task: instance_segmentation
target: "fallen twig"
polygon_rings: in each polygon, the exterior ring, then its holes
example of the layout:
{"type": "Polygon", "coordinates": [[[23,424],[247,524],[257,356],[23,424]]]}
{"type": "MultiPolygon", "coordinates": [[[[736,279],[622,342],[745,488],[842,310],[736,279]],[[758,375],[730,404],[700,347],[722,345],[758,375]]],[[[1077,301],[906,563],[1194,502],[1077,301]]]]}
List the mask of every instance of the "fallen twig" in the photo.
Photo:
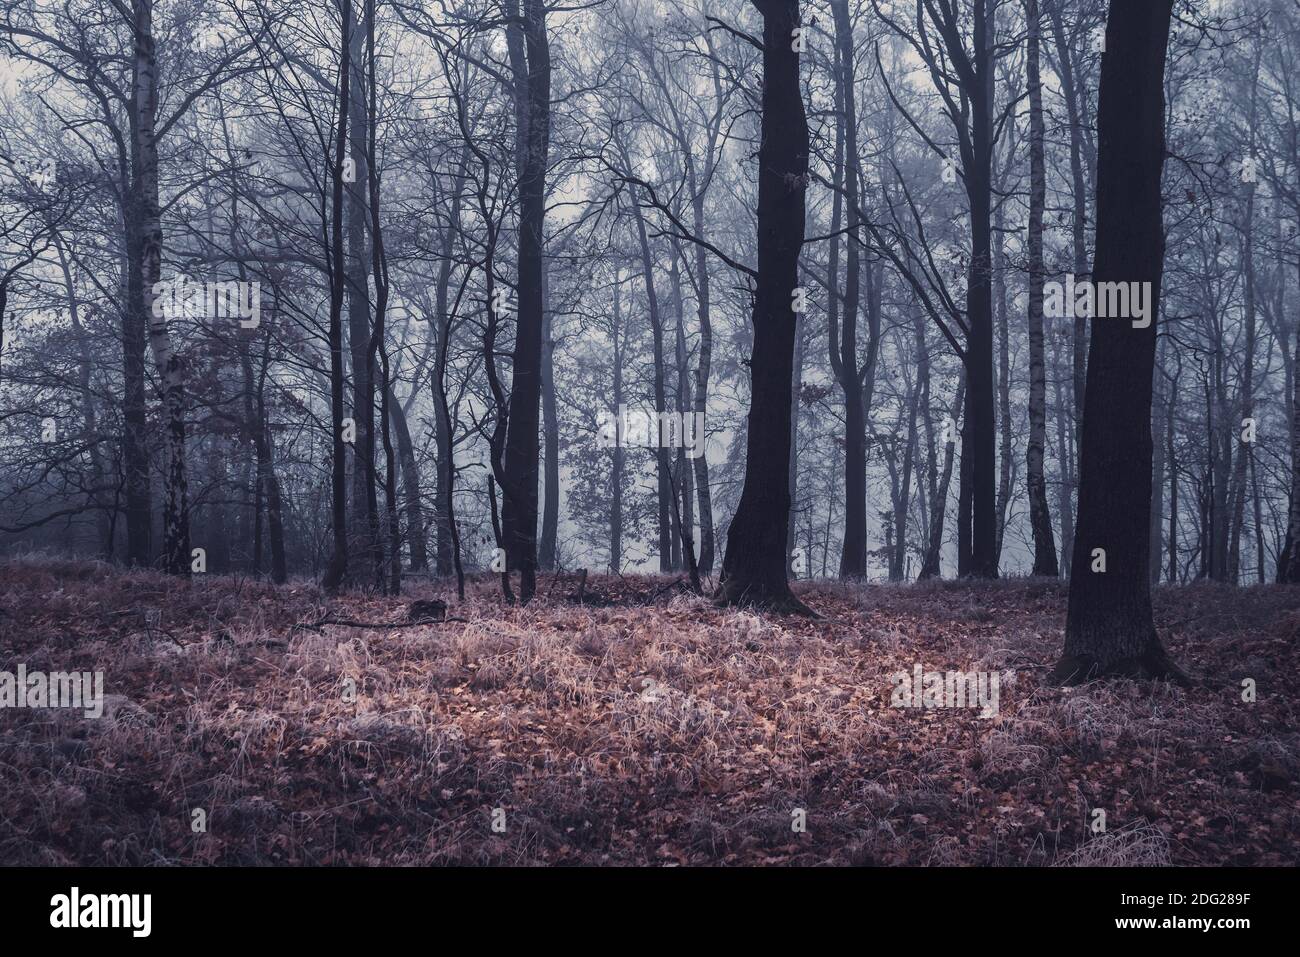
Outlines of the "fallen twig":
{"type": "Polygon", "coordinates": [[[333,625],[373,629],[397,629],[425,625],[434,625],[454,622],[469,623],[468,619],[457,617],[449,617],[441,619],[428,618],[404,622],[370,622],[347,619],[323,619],[314,623],[299,623],[294,627],[318,631],[327,625],[333,625]]]}

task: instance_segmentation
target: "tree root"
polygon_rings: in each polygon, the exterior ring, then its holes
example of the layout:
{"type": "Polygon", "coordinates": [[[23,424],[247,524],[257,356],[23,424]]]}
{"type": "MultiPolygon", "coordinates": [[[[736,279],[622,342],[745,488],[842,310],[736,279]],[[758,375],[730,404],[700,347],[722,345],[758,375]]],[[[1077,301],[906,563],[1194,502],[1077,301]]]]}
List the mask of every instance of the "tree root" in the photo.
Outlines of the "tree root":
{"type": "Polygon", "coordinates": [[[753,586],[740,591],[729,587],[725,581],[718,589],[713,598],[714,605],[718,607],[743,607],[774,615],[793,615],[819,620],[823,617],[806,605],[787,588],[783,590],[774,590],[753,586]]]}
{"type": "Polygon", "coordinates": [[[1125,658],[1110,662],[1102,662],[1088,655],[1062,656],[1045,680],[1050,684],[1061,686],[1078,686],[1092,681],[1113,678],[1165,681],[1184,687],[1191,687],[1193,682],[1190,676],[1170,658],[1158,642],[1154,642],[1142,656],[1125,658]]]}

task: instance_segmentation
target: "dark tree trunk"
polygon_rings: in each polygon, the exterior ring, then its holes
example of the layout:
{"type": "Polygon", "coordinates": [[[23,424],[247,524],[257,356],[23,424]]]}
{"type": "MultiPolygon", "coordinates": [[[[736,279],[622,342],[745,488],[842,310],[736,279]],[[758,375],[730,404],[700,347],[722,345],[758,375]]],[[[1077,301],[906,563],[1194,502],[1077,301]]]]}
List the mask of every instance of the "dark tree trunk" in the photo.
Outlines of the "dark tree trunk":
{"type": "Polygon", "coordinates": [[[1043,225],[1046,196],[1046,180],[1044,154],[1044,129],[1039,59],[1040,21],[1038,0],[1027,0],[1028,33],[1026,63],[1030,110],[1030,216],[1028,230],[1029,275],[1028,310],[1030,383],[1029,406],[1030,431],[1026,457],[1031,527],[1034,540],[1034,562],[1031,574],[1056,577],[1059,573],[1046,487],[1045,470],[1046,418],[1046,384],[1044,338],[1044,305],[1043,225]]]}
{"type": "Polygon", "coordinates": [[[373,350],[368,281],[370,248],[367,242],[369,162],[367,152],[369,119],[367,115],[364,58],[365,32],[356,22],[349,22],[349,58],[352,74],[349,80],[349,133],[348,154],[354,179],[345,183],[347,325],[352,381],[351,405],[355,427],[352,480],[353,579],[365,585],[375,583],[380,572],[381,545],[375,463],[376,374],[373,350]]]}
{"type": "Polygon", "coordinates": [[[502,469],[510,484],[503,486],[502,532],[509,570],[520,572],[520,601],[527,603],[536,589],[542,326],[544,308],[542,275],[544,250],[545,183],[550,123],[550,57],[543,0],[524,0],[522,26],[509,25],[507,31],[516,98],[519,216],[517,260],[518,307],[508,425],[502,469]]]}
{"type": "Polygon", "coordinates": [[[1142,329],[1119,317],[1092,320],[1080,457],[1079,503],[1064,652],[1051,677],[1072,684],[1106,674],[1185,679],[1163,650],[1154,627],[1148,571],[1152,456],[1151,418],[1158,307],[1164,251],[1160,184],[1164,157],[1164,71],[1173,0],[1154,0],[1141,4],[1112,0],[1108,15],[1100,84],[1096,254],[1093,278],[1098,282],[1150,282],[1152,322],[1142,329]]]}
{"type": "Polygon", "coordinates": [[[368,202],[371,238],[371,268],[375,291],[375,321],[368,352],[372,368],[377,354],[379,358],[380,429],[384,456],[384,483],[387,542],[387,565],[385,569],[382,548],[375,549],[380,567],[386,574],[380,575],[380,584],[387,594],[401,594],[401,555],[396,483],[397,463],[392,439],[390,362],[385,335],[386,314],[390,287],[389,271],[380,212],[380,191],[376,139],[379,116],[377,102],[377,78],[375,43],[375,0],[365,0],[366,75],[368,93],[366,139],[368,202]]]}
{"type": "MultiPolygon", "coordinates": [[[[996,531],[996,462],[995,387],[993,369],[993,328],[991,274],[991,203],[993,124],[992,110],[993,70],[991,13],[983,0],[975,0],[973,22],[974,78],[971,101],[971,155],[967,158],[966,183],[971,212],[972,256],[968,277],[967,316],[969,328],[965,358],[967,369],[966,414],[963,421],[962,450],[963,472],[968,475],[969,551],[965,553],[966,567],[958,573],[987,578],[997,578],[996,531]]],[[[959,546],[959,562],[964,555],[959,546]]]]}
{"type": "Polygon", "coordinates": [[[787,521],[790,499],[788,472],[790,449],[791,391],[795,321],[792,298],[798,279],[798,260],[804,237],[809,135],[801,92],[798,54],[792,43],[793,32],[799,25],[799,4],[788,0],[753,0],[763,16],[763,46],[762,135],[758,159],[757,270],[752,319],[754,335],[751,363],[751,403],[747,421],[746,469],[741,498],[728,533],[719,598],[728,603],[758,604],[781,609],[807,611],[790,591],[787,576],[787,521]]]}
{"type": "Polygon", "coordinates": [[[842,579],[860,579],[866,576],[866,410],[864,405],[862,375],[858,365],[857,334],[861,278],[856,97],[855,84],[855,51],[847,0],[838,0],[833,6],[837,60],[837,98],[842,112],[843,150],[841,156],[846,222],[844,291],[842,317],[838,325],[832,312],[829,325],[831,366],[843,392],[845,407],[845,521],[839,574],[842,579]]]}
{"type": "Polygon", "coordinates": [[[330,293],[328,339],[330,358],[331,418],[331,492],[332,552],[321,586],[328,593],[337,593],[347,572],[348,554],[345,453],[343,440],[344,386],[342,316],[344,296],[344,273],[346,266],[343,242],[343,164],[348,145],[349,84],[351,68],[351,46],[352,0],[342,0],[342,30],[338,101],[338,120],[333,157],[330,232],[330,293]]]}

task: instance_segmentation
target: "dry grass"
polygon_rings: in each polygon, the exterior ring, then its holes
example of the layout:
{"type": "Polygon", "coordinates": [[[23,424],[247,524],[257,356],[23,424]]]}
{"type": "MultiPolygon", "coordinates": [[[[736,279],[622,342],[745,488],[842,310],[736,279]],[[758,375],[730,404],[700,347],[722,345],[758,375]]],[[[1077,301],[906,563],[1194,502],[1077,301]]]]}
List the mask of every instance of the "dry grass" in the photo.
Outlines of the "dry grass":
{"type": "MultiPolygon", "coordinates": [[[[0,670],[103,670],[109,701],[102,721],[60,711],[0,711],[0,862],[28,864],[603,864],[1294,864],[1300,861],[1296,697],[1300,593],[1282,588],[1191,587],[1158,592],[1158,623],[1174,656],[1203,678],[1193,690],[1120,683],[1063,691],[1040,684],[1062,643],[1064,586],[1037,581],[899,586],[808,585],[799,593],[825,620],[767,619],[668,591],[653,605],[579,607],[556,597],[523,609],[502,607],[490,581],[475,583],[456,623],[385,631],[328,626],[318,632],[294,627],[329,615],[372,621],[402,621],[406,600],[354,597],[329,602],[309,585],[279,588],[221,577],[182,582],[96,564],[30,560],[0,565],[0,670]],[[993,720],[968,710],[903,710],[890,707],[891,672],[931,669],[1015,672],[993,720]],[[1240,681],[1255,678],[1260,700],[1242,703],[1240,681]],[[793,810],[806,810],[807,833],[791,830],[793,810]],[[207,833],[191,830],[193,809],[207,813],[207,833]],[[492,809],[504,808],[506,832],[492,832],[492,809]],[[1096,808],[1106,810],[1107,831],[1088,828],[1096,808]]],[[[616,593],[619,580],[591,579],[588,591],[616,593]]],[[[632,580],[645,594],[661,583],[632,580]]]]}

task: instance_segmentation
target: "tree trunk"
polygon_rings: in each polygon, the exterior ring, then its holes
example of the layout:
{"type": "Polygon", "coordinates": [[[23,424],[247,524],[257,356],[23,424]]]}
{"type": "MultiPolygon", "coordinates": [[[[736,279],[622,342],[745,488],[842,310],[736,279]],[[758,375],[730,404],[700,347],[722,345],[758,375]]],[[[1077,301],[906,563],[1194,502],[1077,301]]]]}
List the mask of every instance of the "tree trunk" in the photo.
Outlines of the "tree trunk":
{"type": "Polygon", "coordinates": [[[967,312],[969,329],[965,359],[967,370],[966,415],[963,422],[962,453],[963,466],[969,461],[970,524],[968,566],[958,571],[977,577],[997,578],[995,476],[996,472],[991,267],[991,174],[993,129],[992,98],[994,76],[992,52],[992,9],[982,0],[974,0],[973,39],[976,84],[971,97],[971,153],[966,171],[972,238],[972,255],[968,276],[967,312]]]}
{"type": "Polygon", "coordinates": [[[368,585],[379,581],[382,548],[379,521],[375,463],[376,373],[371,346],[372,336],[368,277],[370,249],[367,242],[369,165],[367,151],[369,120],[367,115],[363,49],[366,32],[355,21],[348,22],[351,75],[349,82],[349,132],[348,153],[354,178],[345,184],[347,326],[352,382],[351,405],[355,428],[351,496],[353,544],[353,576],[357,582],[368,585]]]}
{"type": "Polygon", "coordinates": [[[1148,569],[1152,450],[1151,430],[1152,386],[1164,244],[1161,202],[1161,179],[1164,156],[1164,71],[1173,0],[1156,0],[1141,4],[1112,0],[1108,15],[1100,88],[1096,258],[1093,276],[1097,282],[1150,282],[1150,321],[1144,329],[1116,317],[1092,320],[1081,447],[1078,518],[1063,656],[1051,675],[1056,682],[1075,683],[1106,675],[1185,679],[1163,650],[1154,627],[1148,569]]]}
{"type": "Polygon", "coordinates": [[[847,0],[838,0],[832,5],[837,48],[837,98],[842,112],[843,152],[838,158],[842,163],[845,214],[847,219],[845,273],[842,317],[838,326],[832,313],[829,325],[831,366],[843,392],[845,407],[845,498],[844,531],[839,575],[843,579],[862,579],[866,573],[866,473],[865,412],[862,383],[857,354],[857,326],[861,280],[860,257],[857,128],[855,79],[855,51],[847,0]]]}
{"type": "MultiPolygon", "coordinates": [[[[640,205],[633,202],[633,213],[641,256],[643,278],[652,335],[653,393],[656,423],[662,423],[666,407],[664,365],[664,349],[661,311],[654,276],[654,260],[649,243],[645,219],[640,205]]],[[[656,471],[659,572],[670,572],[673,568],[672,556],[671,483],[669,477],[669,455],[662,441],[663,433],[662,426],[657,426],[654,434],[656,471]]],[[[625,154],[625,164],[630,162],[625,154]]]]}
{"type": "MultiPolygon", "coordinates": [[[[956,435],[947,440],[941,476],[931,489],[930,522],[926,552],[919,578],[923,580],[940,577],[944,525],[955,451],[956,435]]],[[[963,367],[952,407],[953,412],[963,408],[966,390],[966,374],[963,367]]],[[[951,423],[951,414],[948,418],[951,423]]]]}
{"type": "Polygon", "coordinates": [[[751,359],[751,402],[747,422],[746,469],[740,502],[728,532],[719,599],[727,603],[743,603],[807,612],[806,608],[792,595],[787,578],[787,517],[791,502],[788,476],[795,320],[792,297],[798,281],[798,261],[804,238],[809,141],[807,119],[801,94],[798,54],[791,39],[799,23],[799,4],[788,0],[753,0],[763,17],[763,47],[762,130],[758,161],[757,266],[752,317],[754,335],[751,359]]]}
{"type": "Polygon", "coordinates": [[[539,566],[546,571],[556,569],[559,504],[559,431],[554,378],[554,341],[553,334],[554,312],[551,308],[549,272],[550,260],[546,259],[543,265],[543,300],[544,304],[541,363],[541,377],[544,456],[544,492],[541,539],[539,547],[539,566]]]}
{"type": "Polygon", "coordinates": [[[1039,64],[1040,21],[1038,0],[1027,0],[1028,37],[1026,62],[1030,109],[1030,216],[1028,230],[1029,276],[1028,311],[1030,383],[1029,406],[1030,429],[1027,450],[1027,472],[1031,525],[1034,541],[1034,562],[1032,574],[1056,577],[1059,572],[1047,497],[1045,473],[1046,414],[1046,384],[1043,323],[1044,274],[1043,255],[1043,225],[1046,195],[1042,93],[1039,64]]]}
{"type": "Polygon", "coordinates": [[[389,409],[397,439],[408,528],[407,536],[411,571],[422,571],[428,567],[427,537],[420,488],[420,478],[408,421],[403,409],[390,387],[388,401],[389,409]]]}
{"type": "Polygon", "coordinates": [[[328,338],[330,357],[331,421],[331,494],[332,552],[322,583],[322,589],[332,594],[338,591],[347,572],[348,552],[345,449],[343,440],[344,390],[342,315],[344,296],[344,273],[346,266],[343,241],[343,165],[348,143],[349,85],[351,69],[352,0],[342,0],[342,34],[341,38],[338,101],[338,119],[333,156],[330,232],[330,292],[328,338]]]}
{"type": "MultiPolygon", "coordinates": [[[[1070,134],[1070,160],[1073,208],[1072,227],[1073,269],[1077,281],[1086,278],[1088,269],[1086,240],[1088,180],[1085,175],[1084,123],[1083,112],[1086,96],[1079,86],[1080,77],[1076,76],[1074,54],[1070,47],[1060,12],[1060,0],[1052,0],[1046,7],[1052,26],[1070,134]]],[[[1061,423],[1072,433],[1060,437],[1059,446],[1066,449],[1081,423],[1087,359],[1086,318],[1075,317],[1072,344],[1072,375],[1069,392],[1073,399],[1073,409],[1061,408],[1061,423]]],[[[1061,487],[1059,502],[1062,532],[1061,571],[1066,578],[1070,578],[1073,547],[1073,500],[1075,489],[1074,459],[1067,455],[1061,458],[1061,487]]]]}
{"type": "MultiPolygon", "coordinates": [[[[625,461],[622,428],[615,430],[615,441],[611,474],[610,539],[610,573],[617,574],[621,573],[623,509],[623,488],[625,461]]],[[[622,279],[620,270],[616,267],[614,273],[612,338],[613,374],[613,402],[616,412],[624,403],[622,362],[623,358],[621,300],[622,279]]]]}
{"type": "Polygon", "coordinates": [[[543,0],[524,0],[522,22],[517,16],[518,2],[506,3],[511,19],[506,30],[516,97],[519,216],[517,260],[518,309],[514,349],[508,426],[502,466],[509,483],[504,488],[502,527],[508,569],[520,573],[520,602],[528,603],[536,587],[542,326],[544,309],[542,276],[544,252],[545,181],[550,127],[550,94],[551,66],[543,0]]]}
{"type": "Polygon", "coordinates": [[[141,284],[140,308],[148,323],[149,341],[162,386],[166,445],[166,462],[164,473],[163,539],[162,568],[170,574],[189,576],[191,567],[185,450],[185,387],[182,360],[173,347],[164,310],[158,302],[156,286],[161,278],[162,233],[156,124],[158,85],[155,41],[153,34],[153,0],[134,0],[133,118],[133,184],[139,227],[141,284]]]}
{"type": "Polygon", "coordinates": [[[1011,373],[1009,323],[1006,299],[1006,277],[1007,265],[1005,257],[1003,206],[999,205],[994,220],[993,259],[993,298],[998,338],[998,380],[997,387],[999,430],[999,473],[997,497],[994,553],[996,563],[1000,563],[1012,491],[1014,470],[1011,403],[1011,373]]]}
{"type": "MultiPolygon", "coordinates": [[[[705,247],[695,244],[696,264],[697,314],[699,322],[699,348],[693,396],[693,410],[699,422],[706,422],[705,418],[711,369],[712,343],[710,288],[707,257],[705,247]]],[[[696,494],[699,508],[700,552],[698,565],[701,574],[712,574],[715,557],[715,541],[712,504],[706,449],[706,433],[700,436],[701,452],[693,461],[696,494]]],[[[694,227],[697,235],[703,235],[704,211],[704,193],[693,188],[693,215],[694,227]]]]}

